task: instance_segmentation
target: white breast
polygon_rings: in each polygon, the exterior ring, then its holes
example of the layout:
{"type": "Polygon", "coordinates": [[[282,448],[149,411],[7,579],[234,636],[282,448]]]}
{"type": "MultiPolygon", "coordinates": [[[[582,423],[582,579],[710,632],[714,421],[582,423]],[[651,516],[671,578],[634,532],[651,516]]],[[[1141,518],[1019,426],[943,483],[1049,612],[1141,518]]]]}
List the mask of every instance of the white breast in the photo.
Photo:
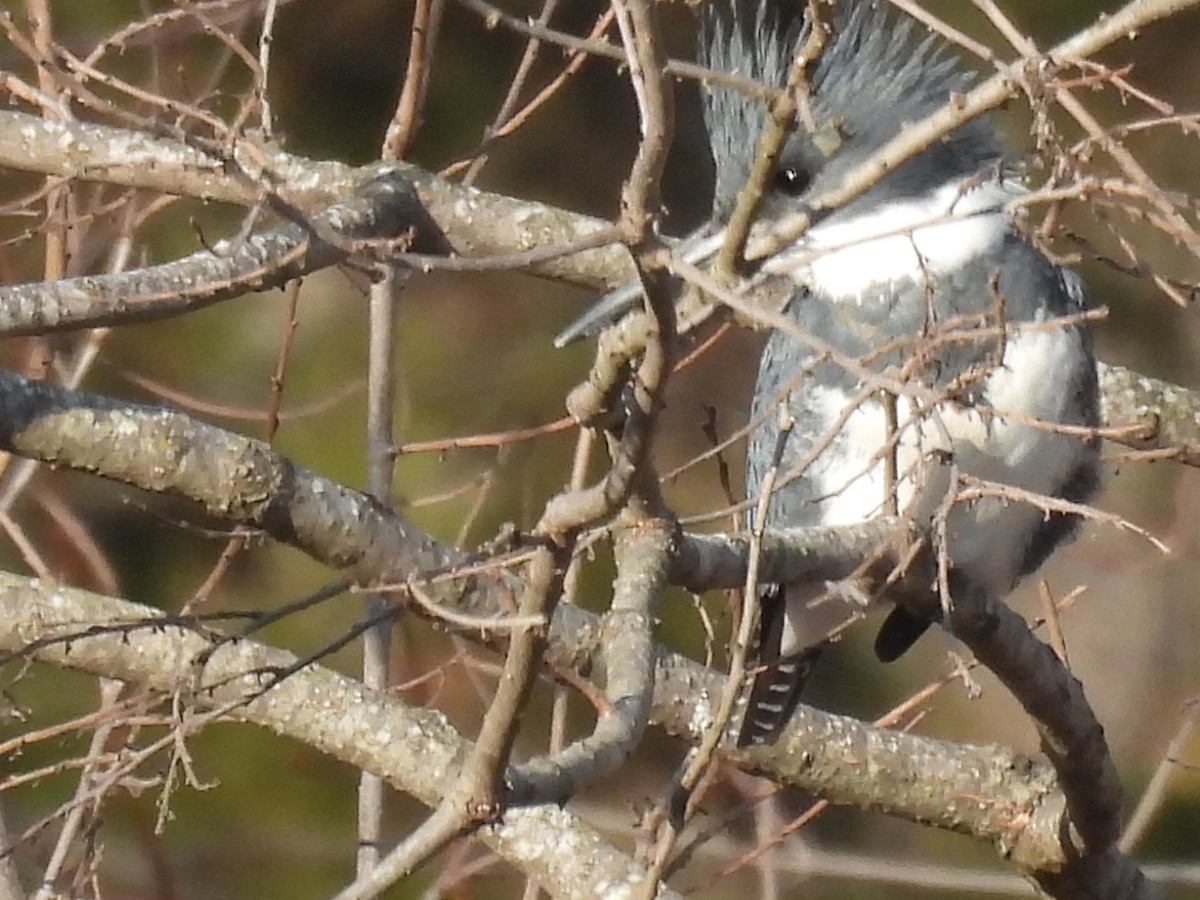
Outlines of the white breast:
{"type": "MultiPolygon", "coordinates": [[[[950,486],[947,459],[951,457],[962,474],[1040,494],[1054,494],[1070,476],[1085,450],[1080,438],[1055,431],[1052,424],[1069,418],[1067,385],[1087,359],[1081,332],[1072,328],[1046,326],[1025,328],[1008,339],[1002,363],[985,380],[989,405],[1008,419],[948,401],[923,414],[904,398],[897,399],[895,469],[898,476],[896,497],[899,508],[927,521],[943,503],[950,486]]],[[[823,523],[833,525],[855,524],[879,514],[889,499],[886,477],[889,434],[884,409],[873,399],[851,413],[827,452],[820,455],[810,470],[823,523]]],[[[1044,513],[1034,505],[989,498],[954,507],[949,524],[949,551],[954,564],[980,583],[1005,593],[1011,586],[1030,536],[1044,513]]],[[[829,387],[811,386],[805,400],[831,428],[851,401],[844,392],[829,387]]]]}
{"type": "MultiPolygon", "coordinates": [[[[851,525],[881,514],[890,500],[886,475],[894,445],[895,501],[900,509],[927,523],[944,503],[950,486],[950,458],[960,473],[1037,494],[1054,494],[1070,478],[1086,448],[1080,438],[1053,431],[1053,423],[1069,421],[1070,385],[1089,360],[1079,329],[1033,322],[1015,329],[1005,340],[1002,363],[986,376],[983,393],[999,417],[949,400],[922,410],[903,397],[897,400],[898,437],[890,435],[883,407],[872,399],[850,413],[809,470],[823,524],[851,525]]],[[[874,206],[868,214],[824,223],[808,231],[800,247],[770,260],[765,269],[806,283],[824,302],[861,304],[879,294],[878,285],[901,280],[936,286],[938,275],[955,271],[998,246],[1012,229],[1005,205],[1025,192],[1017,183],[993,181],[979,186],[966,179],[946,185],[927,197],[874,206]]],[[[949,519],[949,552],[954,565],[995,594],[1007,593],[1016,577],[1030,539],[1045,514],[1035,505],[990,498],[954,505],[949,519]]],[[[853,393],[813,382],[803,388],[805,406],[832,432],[852,401],[853,393]]]]}
{"type": "Polygon", "coordinates": [[[969,178],[947,184],[925,198],[892,202],[874,208],[867,214],[817,225],[806,234],[801,247],[777,256],[764,266],[766,272],[789,275],[830,297],[860,299],[869,288],[887,280],[901,278],[921,279],[930,274],[951,271],[1000,242],[1010,226],[1004,206],[1025,191],[1014,182],[993,182],[972,186],[969,178]]]}

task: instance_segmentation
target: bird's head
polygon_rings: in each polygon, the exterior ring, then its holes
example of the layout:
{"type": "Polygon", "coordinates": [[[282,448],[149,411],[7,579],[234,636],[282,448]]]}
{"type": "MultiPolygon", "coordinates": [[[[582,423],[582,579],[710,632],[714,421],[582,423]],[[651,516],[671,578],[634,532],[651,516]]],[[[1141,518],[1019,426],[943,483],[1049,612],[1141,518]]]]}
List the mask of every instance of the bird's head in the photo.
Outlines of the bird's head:
{"type": "MultiPolygon", "coordinates": [[[[973,79],[939,36],[915,34],[912,21],[891,12],[879,0],[843,0],[825,14],[831,31],[815,63],[809,66],[806,105],[812,116],[803,114],[786,142],[764,199],[763,215],[789,209],[833,187],[904,128],[942,107],[953,93],[967,91],[973,79]]],[[[713,70],[736,73],[776,89],[785,86],[793,61],[809,35],[811,23],[786,16],[778,2],[756,0],[754,12],[708,9],[701,33],[700,62],[713,70]]],[[[838,214],[845,215],[891,200],[913,198],[978,171],[1003,156],[998,139],[984,120],[974,119],[900,166],[838,214]]],[[[716,172],[714,211],[718,220],[726,219],[749,172],[768,116],[764,102],[728,87],[714,86],[705,93],[704,111],[716,172]]]]}
{"type": "MultiPolygon", "coordinates": [[[[831,31],[807,77],[806,111],[788,137],[759,207],[759,222],[765,225],[791,212],[803,210],[903,130],[941,108],[954,93],[967,90],[973,79],[939,36],[915,33],[912,21],[888,10],[882,0],[840,0],[828,15],[831,31]]],[[[784,88],[794,60],[813,27],[793,12],[788,16],[781,0],[718,0],[705,10],[698,57],[701,64],[715,71],[734,73],[774,89],[784,88]]],[[[857,226],[894,201],[917,201],[917,220],[928,216],[919,205],[941,189],[964,181],[1004,157],[999,140],[987,122],[976,117],[908,160],[845,206],[825,214],[824,224],[857,226]]],[[[726,222],[750,173],[768,117],[767,105],[761,97],[726,85],[712,85],[704,95],[704,112],[715,168],[714,217],[718,225],[726,222]]],[[[557,337],[558,346],[595,331],[637,302],[641,291],[634,284],[610,293],[557,337]]],[[[719,233],[677,248],[689,262],[702,262],[719,244],[719,233]]],[[[787,9],[803,8],[803,2],[792,0],[787,9]]],[[[946,211],[945,199],[929,207],[946,211]]]]}

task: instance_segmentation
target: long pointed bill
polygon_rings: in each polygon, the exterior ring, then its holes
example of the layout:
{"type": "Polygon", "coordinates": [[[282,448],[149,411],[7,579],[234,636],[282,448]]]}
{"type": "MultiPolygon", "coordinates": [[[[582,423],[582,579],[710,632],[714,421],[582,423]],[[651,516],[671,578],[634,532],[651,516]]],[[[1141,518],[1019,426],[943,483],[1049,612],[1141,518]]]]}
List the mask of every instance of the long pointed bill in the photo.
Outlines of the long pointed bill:
{"type": "MultiPolygon", "coordinates": [[[[641,304],[644,296],[642,285],[639,281],[630,281],[604,295],[586,312],[560,332],[554,340],[555,347],[560,348],[581,338],[593,335],[614,323],[632,308],[641,304]]],[[[713,232],[714,225],[709,223],[678,242],[673,249],[674,253],[690,264],[696,265],[710,260],[720,247],[725,235],[725,227],[713,232]]]]}

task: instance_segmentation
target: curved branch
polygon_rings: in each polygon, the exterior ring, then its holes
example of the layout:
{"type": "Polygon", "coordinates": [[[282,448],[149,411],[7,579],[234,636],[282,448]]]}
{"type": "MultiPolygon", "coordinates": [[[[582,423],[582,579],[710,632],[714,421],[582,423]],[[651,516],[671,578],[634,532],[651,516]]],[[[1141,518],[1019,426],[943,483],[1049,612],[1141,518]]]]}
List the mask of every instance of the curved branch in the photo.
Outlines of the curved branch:
{"type": "MultiPolygon", "coordinates": [[[[334,161],[318,161],[285,153],[242,140],[226,156],[178,141],[106,125],[45,119],[18,111],[0,110],[0,166],[76,180],[150,189],[161,193],[254,206],[269,196],[261,185],[271,185],[271,192],[289,206],[312,212],[351,194],[357,186],[383,169],[398,172],[414,184],[424,204],[443,231],[452,235],[459,253],[472,256],[505,254],[556,245],[567,250],[600,232],[611,232],[611,223],[542,204],[457,186],[408,163],[392,162],[356,168],[334,161]]],[[[530,272],[594,288],[606,288],[630,279],[636,274],[623,247],[615,245],[539,262],[529,267],[530,272]]]]}
{"type": "Polygon", "coordinates": [[[1111,428],[1129,430],[1129,435],[1116,438],[1119,442],[1138,449],[1158,451],[1165,456],[1193,466],[1200,466],[1200,392],[1144,375],[1116,365],[1100,364],[1098,368],[1103,419],[1111,428]]]}
{"type": "MultiPolygon", "coordinates": [[[[122,406],[114,401],[30,381],[0,370],[0,448],[155,490],[191,498],[228,521],[256,526],[361,582],[405,580],[407,576],[466,562],[464,553],[435,540],[361,494],[323,478],[275,453],[268,445],[197,423],[170,410],[122,406]]],[[[802,707],[776,745],[733,755],[744,764],[841,804],[858,806],[972,835],[993,842],[1003,854],[1038,876],[1071,872],[1076,861],[1058,828],[1066,802],[1051,768],[1001,748],[963,745],[873,728],[855,720],[802,707]]],[[[711,712],[708,698],[720,696],[725,676],[659,647],[651,720],[692,742],[699,740],[711,712]]],[[[552,663],[587,673],[603,658],[601,620],[574,606],[559,606],[550,625],[548,657],[552,663]]],[[[484,572],[467,582],[434,583],[439,603],[476,615],[513,607],[511,578],[484,572]]],[[[794,562],[782,537],[764,555],[782,569],[821,571],[824,563],[813,554],[813,545],[801,539],[794,562]]],[[[684,556],[722,545],[718,539],[684,540],[684,556]]],[[[858,562],[877,545],[869,527],[850,532],[873,541],[857,547],[858,562]]],[[[842,547],[850,556],[852,536],[842,547]]],[[[828,540],[833,530],[815,536],[828,540]]]]}
{"type": "Polygon", "coordinates": [[[672,529],[661,519],[623,529],[616,544],[617,574],[610,610],[604,615],[600,629],[605,695],[610,705],[601,715],[592,733],[564,748],[561,752],[517,766],[509,775],[513,802],[524,803],[531,797],[541,802],[565,802],[588,781],[621,765],[635,749],[647,724],[653,689],[656,654],[653,635],[657,606],[664,590],[672,543],[672,529]]]}
{"type": "MultiPolygon", "coordinates": [[[[388,693],[368,689],[354,679],[314,664],[298,668],[294,655],[245,640],[214,643],[198,631],[173,621],[159,610],[58,585],[48,584],[0,572],[0,649],[10,654],[29,654],[42,661],[140,685],[181,698],[197,709],[218,711],[222,717],[256,724],[375,774],[429,806],[436,806],[470,748],[439,712],[409,706],[388,693]]],[[[592,900],[617,886],[637,886],[642,879],[641,867],[585,822],[554,804],[508,810],[498,821],[475,830],[476,837],[557,897],[592,900]]],[[[676,893],[663,886],[657,897],[678,898],[676,893]]]]}
{"type": "MultiPolygon", "coordinates": [[[[16,111],[0,110],[0,166],[65,178],[156,190],[163,193],[252,205],[264,198],[263,184],[300,209],[314,210],[347,195],[370,173],[335,162],[305,159],[240,138],[228,152],[207,151],[198,146],[112,126],[50,120],[16,111]]],[[[609,227],[608,223],[543,205],[456,186],[407,164],[398,167],[416,186],[423,201],[445,233],[453,234],[459,251],[476,255],[511,252],[552,244],[566,247],[609,227]]],[[[1001,104],[1014,93],[1013,77],[1003,71],[947,104],[943,110],[908,129],[847,176],[837,194],[822,198],[822,205],[837,205],[856,195],[883,168],[892,168],[966,121],[1001,104]]],[[[1074,60],[1089,56],[1157,21],[1198,5],[1200,0],[1134,0],[1046,53],[1048,58],[1074,60]]],[[[594,288],[612,289],[635,275],[623,247],[613,246],[535,265],[530,271],[594,288]]]]}
{"type": "Polygon", "coordinates": [[[423,208],[411,184],[399,170],[384,170],[359,185],[352,195],[307,220],[288,224],[279,229],[229,240],[170,263],[109,275],[87,276],[0,288],[0,336],[17,336],[157,320],[181,314],[256,291],[282,286],[289,280],[339,263],[362,249],[356,241],[400,241],[427,252],[447,252],[450,248],[423,208]]]}
{"type": "Polygon", "coordinates": [[[1034,636],[1023,618],[1002,604],[985,597],[967,597],[953,606],[950,617],[951,630],[1014,695],[1038,727],[1042,748],[1056,770],[1067,802],[1059,830],[1070,863],[1060,871],[1035,874],[1056,897],[1121,898],[1146,896],[1147,887],[1138,869],[1124,855],[1112,852],[1121,830],[1121,787],[1101,727],[1083,693],[1083,686],[1074,678],[1051,649],[1034,636]]]}

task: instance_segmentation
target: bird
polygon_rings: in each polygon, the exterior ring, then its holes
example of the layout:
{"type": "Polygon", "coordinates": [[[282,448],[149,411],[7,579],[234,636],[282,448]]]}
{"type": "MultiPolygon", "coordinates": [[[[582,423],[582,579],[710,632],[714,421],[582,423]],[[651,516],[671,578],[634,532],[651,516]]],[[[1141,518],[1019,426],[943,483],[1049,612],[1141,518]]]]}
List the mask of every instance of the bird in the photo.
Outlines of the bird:
{"type": "MultiPolygon", "coordinates": [[[[827,596],[894,603],[875,640],[874,652],[883,663],[898,659],[953,604],[1003,599],[1077,529],[1080,509],[1099,487],[1097,370],[1087,323],[1088,293],[1077,272],[1056,264],[1021,232],[1011,211],[1028,192],[992,123],[975,117],[893,169],[845,205],[827,211],[814,203],[901,132],[968,90],[974,78],[944,39],[879,0],[841,0],[829,15],[829,33],[797,92],[801,115],[782,146],[759,205],[754,234],[792,215],[812,211],[811,227],[760,265],[763,272],[795,284],[783,313],[787,326],[772,329],[762,350],[749,415],[745,497],[765,507],[765,528],[855,525],[891,512],[921,529],[928,539],[901,579],[875,586],[869,598],[854,584],[771,583],[760,587],[758,636],[746,674],[750,682],[736,743],[742,747],[773,742],[793,715],[839,604],[816,602],[827,596]]],[[[712,6],[702,17],[698,62],[781,90],[814,24],[775,0],[712,6]]],[[[750,172],[769,115],[762,99],[716,83],[704,92],[701,104],[715,170],[713,219],[727,221],[750,172]]]]}

